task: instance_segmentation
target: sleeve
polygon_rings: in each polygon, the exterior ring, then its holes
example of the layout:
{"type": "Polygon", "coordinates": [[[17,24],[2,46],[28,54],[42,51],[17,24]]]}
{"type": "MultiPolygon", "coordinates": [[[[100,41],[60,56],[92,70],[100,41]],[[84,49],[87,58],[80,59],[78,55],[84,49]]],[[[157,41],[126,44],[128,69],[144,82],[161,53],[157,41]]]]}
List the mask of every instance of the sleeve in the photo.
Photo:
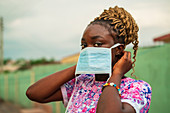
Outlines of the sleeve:
{"type": "Polygon", "coordinates": [[[61,86],[61,91],[62,93],[64,106],[66,107],[68,103],[74,89],[75,81],[75,79],[73,79],[69,81],[68,82],[61,86]]]}
{"type": "Polygon", "coordinates": [[[147,113],[149,109],[151,100],[151,90],[152,90],[149,84],[143,81],[144,82],[138,81],[140,82],[135,82],[128,85],[121,91],[122,95],[121,93],[121,102],[125,102],[129,104],[134,107],[134,108],[136,112],[137,113],[147,113]]]}

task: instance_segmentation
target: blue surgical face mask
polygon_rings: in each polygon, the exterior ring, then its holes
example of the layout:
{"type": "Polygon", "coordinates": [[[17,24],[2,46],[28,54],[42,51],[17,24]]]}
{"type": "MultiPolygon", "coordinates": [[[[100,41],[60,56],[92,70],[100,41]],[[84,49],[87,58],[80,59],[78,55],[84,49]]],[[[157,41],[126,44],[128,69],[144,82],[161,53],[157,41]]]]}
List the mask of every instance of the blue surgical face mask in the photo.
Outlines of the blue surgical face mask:
{"type": "Polygon", "coordinates": [[[118,43],[116,44],[110,48],[96,47],[87,47],[83,49],[80,53],[80,54],[77,65],[75,74],[77,75],[78,74],[109,74],[109,76],[111,76],[112,70],[112,51],[111,51],[112,49],[117,47],[121,45],[121,44],[118,43]]]}

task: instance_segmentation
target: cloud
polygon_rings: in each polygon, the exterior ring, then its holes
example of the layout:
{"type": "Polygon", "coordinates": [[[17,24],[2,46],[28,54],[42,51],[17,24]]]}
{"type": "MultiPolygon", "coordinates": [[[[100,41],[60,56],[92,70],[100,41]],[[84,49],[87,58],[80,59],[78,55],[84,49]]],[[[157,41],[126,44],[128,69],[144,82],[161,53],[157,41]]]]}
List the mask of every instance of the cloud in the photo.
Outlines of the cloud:
{"type": "Polygon", "coordinates": [[[70,1],[66,0],[53,0],[49,1],[45,0],[16,0],[18,1],[10,0],[6,0],[0,3],[1,8],[0,13],[3,16],[5,29],[4,33],[5,51],[5,57],[11,57],[15,58],[24,57],[35,57],[33,58],[45,56],[61,58],[64,56],[78,52],[79,52],[80,48],[80,39],[86,26],[97,16],[104,10],[102,9],[107,9],[111,6],[117,5],[123,7],[132,14],[135,19],[139,25],[140,29],[139,35],[140,37],[140,44],[145,45],[149,38],[151,44],[153,37],[168,32],[170,27],[170,23],[167,23],[170,19],[169,13],[170,9],[168,5],[169,1],[167,0],[157,1],[159,0],[151,0],[149,1],[145,0],[141,1],[131,0],[126,1],[124,0],[120,1],[116,0],[105,0],[103,3],[103,0],[94,1],[88,0],[85,1],[75,0],[70,1]]]}
{"type": "Polygon", "coordinates": [[[165,3],[164,2],[160,2],[152,3],[154,2],[150,2],[148,3],[144,3],[136,5],[138,6],[138,9],[134,10],[134,14],[141,28],[142,27],[147,27],[151,26],[164,27],[170,26],[170,23],[166,22],[169,20],[170,20],[170,15],[167,13],[170,11],[170,7],[165,3]]]}

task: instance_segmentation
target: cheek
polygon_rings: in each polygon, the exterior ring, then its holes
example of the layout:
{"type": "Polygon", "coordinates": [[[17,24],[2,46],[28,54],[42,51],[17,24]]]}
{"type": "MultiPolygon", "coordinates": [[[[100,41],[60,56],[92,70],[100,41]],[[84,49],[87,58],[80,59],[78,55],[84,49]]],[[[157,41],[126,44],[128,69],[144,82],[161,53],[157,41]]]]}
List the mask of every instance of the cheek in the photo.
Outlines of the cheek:
{"type": "Polygon", "coordinates": [[[112,38],[114,37],[109,36],[111,37],[106,38],[108,39],[107,42],[110,46],[110,47],[114,45],[115,43],[114,39],[112,38]]]}
{"type": "Polygon", "coordinates": [[[114,45],[114,41],[110,40],[111,41],[106,42],[107,47],[109,48],[113,46],[114,45]]]}
{"type": "Polygon", "coordinates": [[[116,53],[115,49],[112,49],[112,63],[115,63],[116,59],[115,58],[115,53],[116,53]]]}

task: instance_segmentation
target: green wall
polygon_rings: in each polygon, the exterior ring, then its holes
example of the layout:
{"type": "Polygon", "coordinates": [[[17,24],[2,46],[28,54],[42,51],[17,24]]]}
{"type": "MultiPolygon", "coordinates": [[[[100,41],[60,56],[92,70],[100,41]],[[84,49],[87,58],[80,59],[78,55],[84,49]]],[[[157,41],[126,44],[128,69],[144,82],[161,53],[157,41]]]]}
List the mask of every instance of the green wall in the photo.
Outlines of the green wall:
{"type": "MultiPolygon", "coordinates": [[[[135,75],[139,78],[137,79],[141,79],[147,82],[151,85],[152,89],[152,93],[151,104],[149,113],[168,113],[170,112],[168,102],[168,96],[170,96],[170,91],[168,88],[170,85],[169,81],[170,79],[170,44],[165,44],[165,45],[147,48],[143,48],[139,49],[137,56],[137,59],[135,69],[135,75]]],[[[127,75],[129,76],[130,75],[130,71],[127,75]]]]}

